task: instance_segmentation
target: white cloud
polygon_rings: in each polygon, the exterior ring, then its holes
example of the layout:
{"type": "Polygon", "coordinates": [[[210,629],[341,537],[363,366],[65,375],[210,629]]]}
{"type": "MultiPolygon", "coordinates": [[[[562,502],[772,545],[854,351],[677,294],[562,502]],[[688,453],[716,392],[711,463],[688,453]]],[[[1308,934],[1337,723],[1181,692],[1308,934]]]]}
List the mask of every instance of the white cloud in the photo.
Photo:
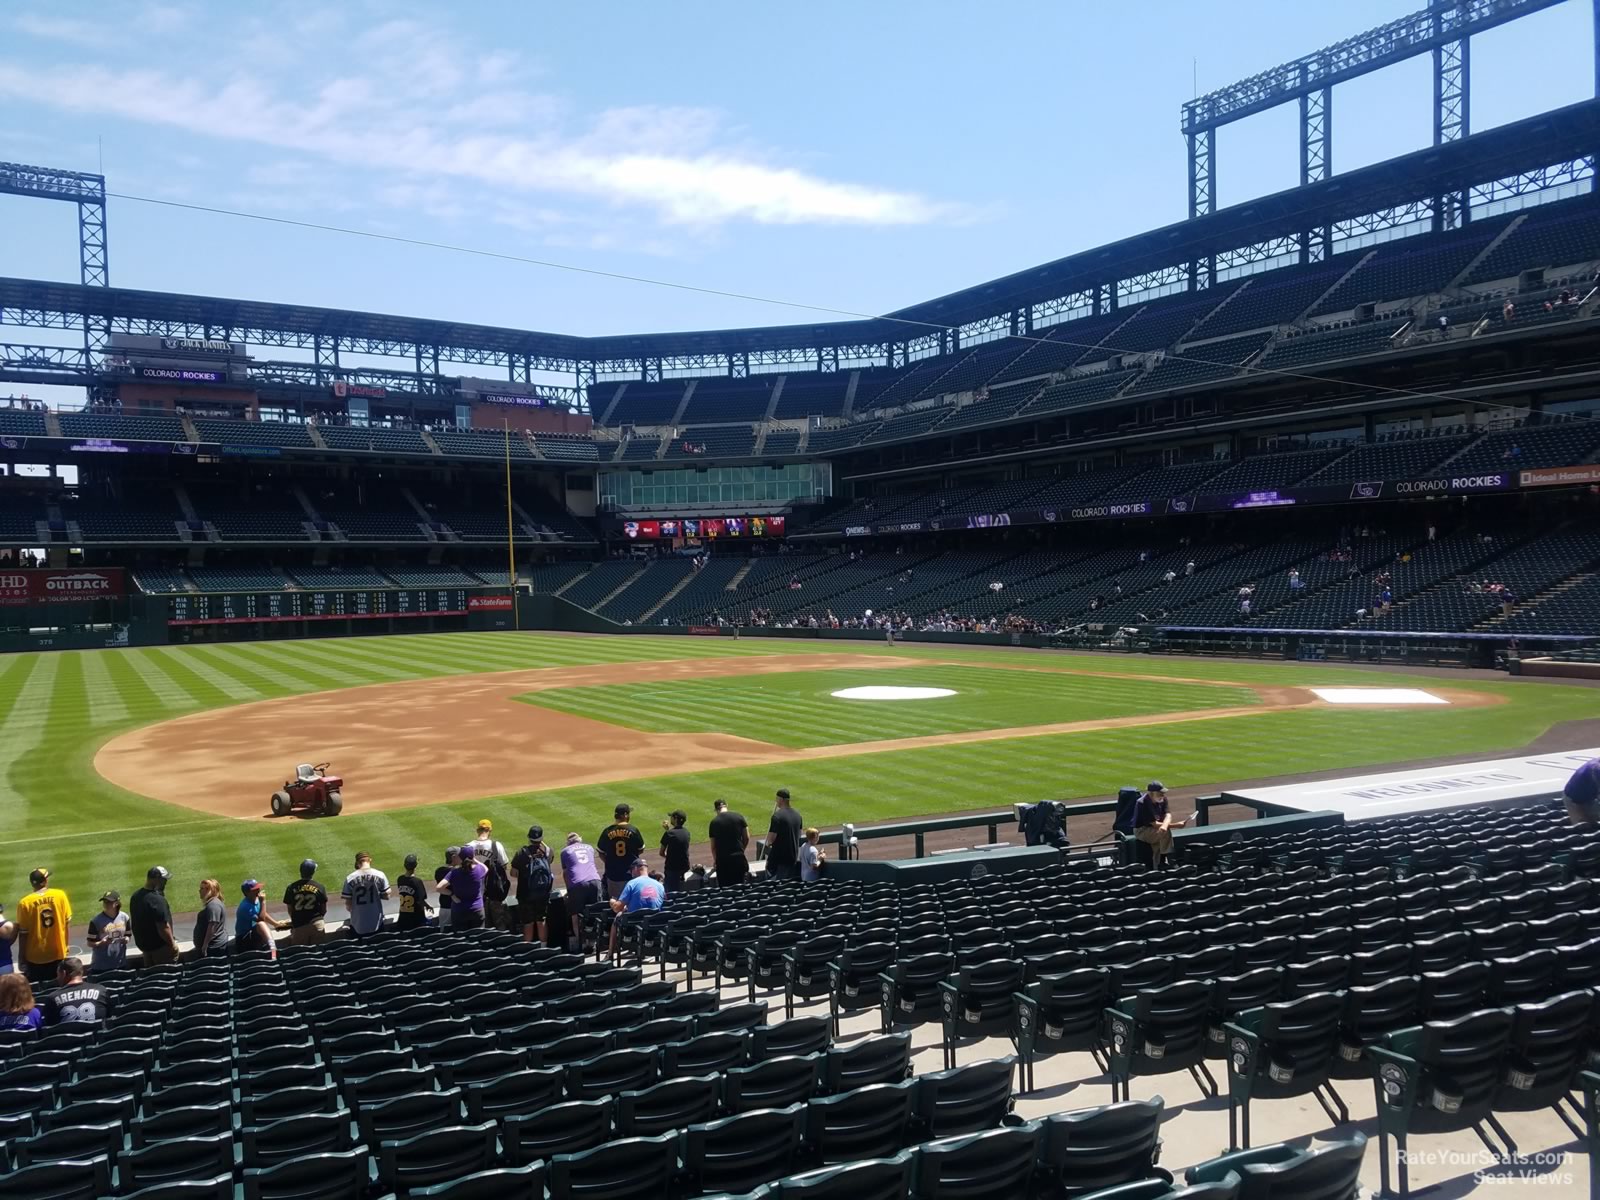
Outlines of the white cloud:
{"type": "Polygon", "coordinates": [[[113,35],[105,26],[88,21],[29,13],[20,13],[11,18],[10,25],[22,34],[38,39],[67,42],[77,45],[100,48],[114,45],[113,35]]]}
{"type": "MultiPolygon", "coordinates": [[[[481,54],[414,20],[400,19],[314,43],[331,56],[319,76],[317,61],[289,65],[272,53],[273,32],[257,26],[243,32],[249,56],[227,54],[208,60],[213,80],[189,58],[183,72],[95,64],[37,63],[0,56],[0,96],[65,112],[115,118],[194,135],[264,147],[362,179],[385,205],[410,194],[422,210],[442,218],[467,217],[479,202],[464,186],[529,196],[533,212],[551,207],[530,199],[540,195],[588,200],[584,214],[639,212],[661,225],[703,229],[731,222],[889,226],[964,219],[967,210],[903,190],[829,178],[782,161],[778,154],[752,146],[715,111],[691,106],[622,106],[578,118],[563,98],[525,88],[539,73],[503,50],[481,54]]],[[[304,168],[271,163],[252,168],[253,183],[292,189],[304,168]]]]}

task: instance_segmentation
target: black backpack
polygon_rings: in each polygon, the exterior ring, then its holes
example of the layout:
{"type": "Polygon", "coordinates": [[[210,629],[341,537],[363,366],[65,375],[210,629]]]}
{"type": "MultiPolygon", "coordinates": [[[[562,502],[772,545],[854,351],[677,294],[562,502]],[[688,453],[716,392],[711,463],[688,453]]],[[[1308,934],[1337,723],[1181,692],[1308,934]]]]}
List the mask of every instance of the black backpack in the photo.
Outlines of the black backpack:
{"type": "Polygon", "coordinates": [[[529,845],[519,849],[514,863],[525,890],[531,895],[548,895],[553,886],[553,875],[550,860],[543,848],[529,845]]]}
{"type": "Polygon", "coordinates": [[[484,861],[487,871],[484,883],[484,896],[488,901],[503,902],[511,892],[511,883],[503,851],[497,855],[492,848],[484,861]]]}

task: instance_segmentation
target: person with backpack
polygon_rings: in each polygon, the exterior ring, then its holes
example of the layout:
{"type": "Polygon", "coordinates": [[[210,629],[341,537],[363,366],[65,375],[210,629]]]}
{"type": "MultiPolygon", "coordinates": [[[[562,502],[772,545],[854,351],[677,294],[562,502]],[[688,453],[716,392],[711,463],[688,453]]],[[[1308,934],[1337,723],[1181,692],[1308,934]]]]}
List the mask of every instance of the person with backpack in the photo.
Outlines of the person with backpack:
{"type": "Polygon", "coordinates": [[[483,886],[484,926],[495,929],[509,929],[509,923],[505,903],[511,892],[511,882],[509,874],[509,857],[503,844],[493,838],[491,820],[483,819],[477,823],[476,838],[471,845],[473,857],[486,868],[483,886]]]}
{"type": "Polygon", "coordinates": [[[538,941],[542,946],[547,940],[547,919],[553,880],[550,849],[542,840],[542,826],[534,825],[528,831],[528,843],[519,849],[512,861],[510,869],[516,881],[516,909],[525,942],[538,941]]]}

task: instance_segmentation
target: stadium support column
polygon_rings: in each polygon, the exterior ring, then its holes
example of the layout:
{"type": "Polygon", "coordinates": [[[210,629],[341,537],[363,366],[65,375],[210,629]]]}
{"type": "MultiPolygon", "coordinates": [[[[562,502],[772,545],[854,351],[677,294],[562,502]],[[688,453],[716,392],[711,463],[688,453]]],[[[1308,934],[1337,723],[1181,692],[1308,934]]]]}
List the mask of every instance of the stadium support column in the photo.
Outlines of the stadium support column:
{"type": "MultiPolygon", "coordinates": [[[[1470,38],[1463,37],[1438,46],[1433,50],[1434,146],[1468,137],[1470,133],[1470,38]]],[[[1437,197],[1435,208],[1434,227],[1438,230],[1460,228],[1468,222],[1468,192],[1459,191],[1437,197]]],[[[1435,28],[1442,28],[1444,9],[1441,5],[1434,13],[1435,28]]]]}
{"type": "MultiPolygon", "coordinates": [[[[80,279],[84,286],[109,288],[109,267],[104,198],[79,201],[77,205],[80,249],[80,279]]],[[[83,344],[86,369],[94,371],[98,353],[105,349],[110,340],[110,317],[108,312],[90,313],[86,311],[82,319],[83,344]]]]}
{"type": "Polygon", "coordinates": [[[325,339],[321,334],[313,335],[314,363],[318,385],[326,385],[339,376],[340,367],[338,338],[325,339]]]}
{"type": "Polygon", "coordinates": [[[1209,126],[1190,132],[1187,136],[1189,153],[1188,168],[1190,197],[1189,204],[1189,218],[1210,214],[1214,210],[1215,198],[1215,161],[1214,146],[1215,128],[1209,126]]]}

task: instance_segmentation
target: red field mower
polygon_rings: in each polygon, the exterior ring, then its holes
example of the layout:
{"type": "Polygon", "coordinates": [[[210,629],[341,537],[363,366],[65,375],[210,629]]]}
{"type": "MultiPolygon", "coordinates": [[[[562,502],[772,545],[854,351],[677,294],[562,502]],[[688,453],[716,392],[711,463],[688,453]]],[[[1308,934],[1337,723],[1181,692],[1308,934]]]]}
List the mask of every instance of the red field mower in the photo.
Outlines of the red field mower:
{"type": "Polygon", "coordinates": [[[313,816],[336,816],[342,811],[342,777],[327,774],[328,762],[317,764],[301,764],[297,767],[296,778],[285,782],[282,789],[274,792],[270,801],[272,814],[279,817],[298,812],[313,816]]]}

